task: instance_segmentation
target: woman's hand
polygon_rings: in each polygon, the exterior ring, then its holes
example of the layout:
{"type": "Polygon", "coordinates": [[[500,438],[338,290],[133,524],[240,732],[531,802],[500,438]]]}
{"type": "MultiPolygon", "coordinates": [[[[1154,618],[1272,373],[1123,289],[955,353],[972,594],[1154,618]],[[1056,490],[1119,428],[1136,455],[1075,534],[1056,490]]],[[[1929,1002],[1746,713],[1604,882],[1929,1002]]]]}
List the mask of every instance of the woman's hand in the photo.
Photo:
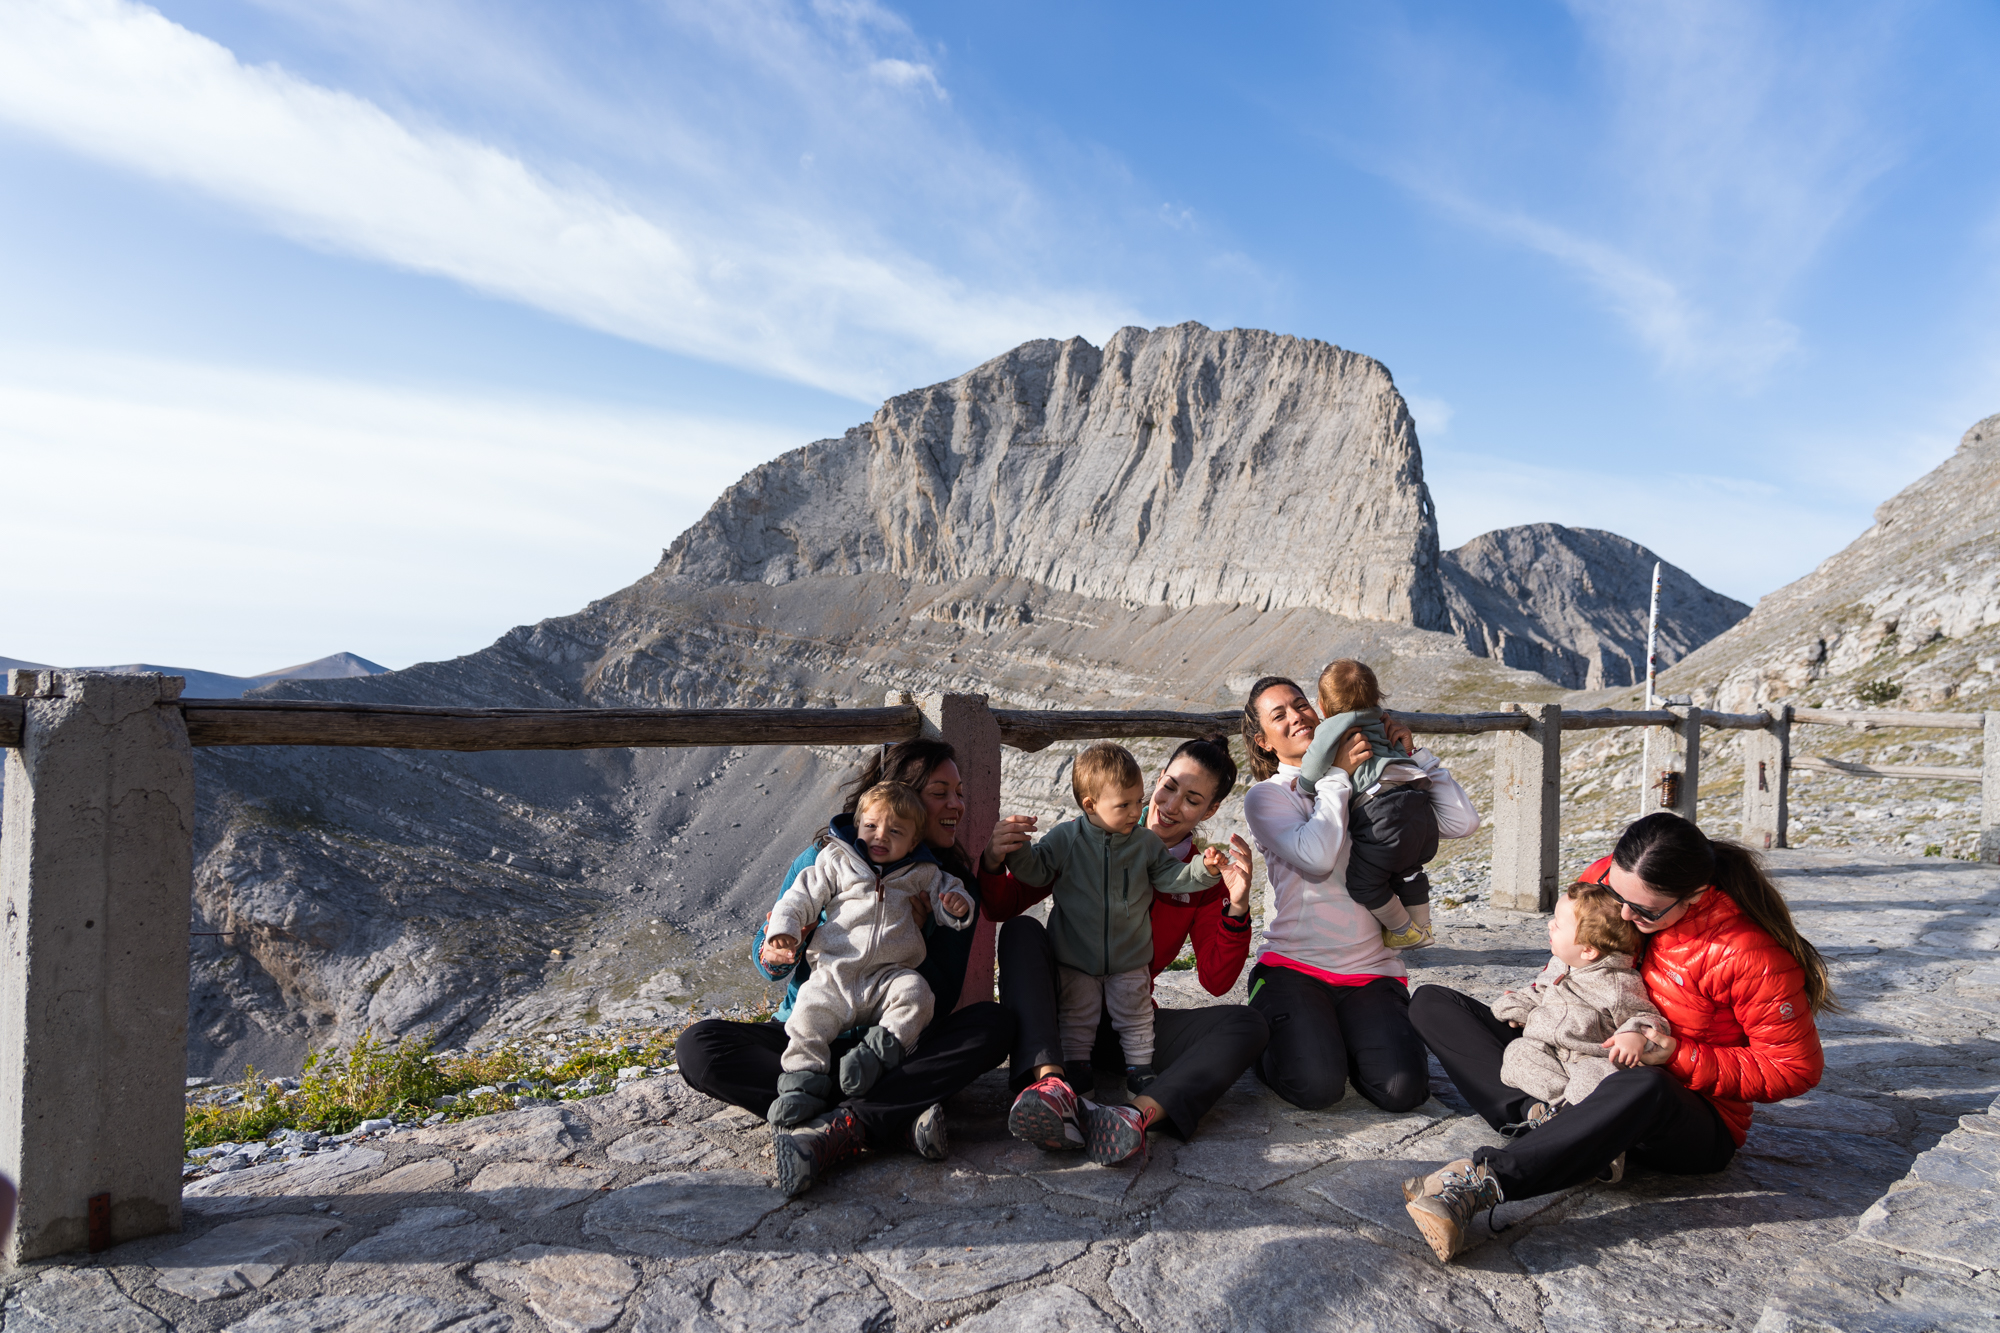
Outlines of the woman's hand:
{"type": "Polygon", "coordinates": [[[1007,855],[1029,844],[1037,824],[1037,818],[1019,815],[1002,817],[995,825],[991,839],[981,858],[982,864],[988,871],[997,872],[1002,869],[1007,855]]]}
{"type": "Polygon", "coordinates": [[[1356,727],[1340,742],[1335,755],[1335,765],[1351,777],[1359,766],[1372,756],[1372,748],[1367,737],[1360,729],[1356,727]]]}
{"type": "Polygon", "coordinates": [[[1227,888],[1229,899],[1228,914],[1237,917],[1247,916],[1249,912],[1249,894],[1252,877],[1252,865],[1250,847],[1240,835],[1231,835],[1226,862],[1221,869],[1222,881],[1227,888]]]}
{"type": "Polygon", "coordinates": [[[798,942],[797,938],[789,935],[778,935],[767,938],[760,952],[760,960],[768,967],[792,965],[796,960],[798,942]]]}
{"type": "Polygon", "coordinates": [[[929,925],[932,915],[932,902],[928,892],[920,892],[913,895],[911,901],[913,920],[920,933],[929,925]]]}

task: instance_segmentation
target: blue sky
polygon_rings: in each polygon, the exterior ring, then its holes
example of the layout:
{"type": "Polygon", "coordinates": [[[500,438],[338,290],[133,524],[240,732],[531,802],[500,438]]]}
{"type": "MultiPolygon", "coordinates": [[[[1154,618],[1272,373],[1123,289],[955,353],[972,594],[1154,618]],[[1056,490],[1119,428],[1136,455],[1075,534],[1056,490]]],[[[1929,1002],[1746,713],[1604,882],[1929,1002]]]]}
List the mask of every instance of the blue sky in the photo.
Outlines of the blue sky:
{"type": "Polygon", "coordinates": [[[1975,3],[1637,3],[1243,6],[570,3],[566,6],[329,0],[0,3],[0,457],[8,468],[10,577],[0,584],[0,654],[65,663],[153,660],[248,674],[344,648],[395,666],[476,650],[511,625],[567,612],[638,577],[723,486],[757,461],[861,421],[884,395],[951,376],[1024,339],[1193,320],[1315,336],[1382,359],[1412,402],[1447,545],[1505,524],[1547,520],[1618,530],[1746,601],[1799,576],[1866,527],[1873,506],[1946,456],[1969,423],[2000,408],[2000,164],[1990,90],[2000,10],[1975,3]]]}

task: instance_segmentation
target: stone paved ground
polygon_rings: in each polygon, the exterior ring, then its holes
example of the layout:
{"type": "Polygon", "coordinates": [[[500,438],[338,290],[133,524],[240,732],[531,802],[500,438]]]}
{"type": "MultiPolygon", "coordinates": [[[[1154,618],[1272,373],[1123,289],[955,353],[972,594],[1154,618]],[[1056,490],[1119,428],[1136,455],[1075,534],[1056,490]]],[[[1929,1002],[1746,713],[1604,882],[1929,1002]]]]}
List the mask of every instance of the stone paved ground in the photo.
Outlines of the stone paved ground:
{"type": "MultiPolygon", "coordinates": [[[[1511,1329],[1572,1333],[1601,1329],[1896,1330],[2000,1328],[2000,1034],[2000,870],[1960,862],[1867,860],[1787,852],[1776,863],[1807,932],[1833,957],[1850,1012],[1825,1021],[1828,1076],[1808,1097],[1760,1111],[1749,1145],[1726,1173],[1696,1180],[1649,1176],[1501,1208],[1503,1231],[1448,1270],[1435,1265],[1403,1213],[1397,1181],[1492,1138],[1441,1095],[1414,1113],[1390,1116],[1349,1100],[1323,1114],[1287,1108],[1246,1078],[1185,1145],[1159,1137],[1145,1166],[1101,1169],[1016,1144],[1004,1134],[1005,1087],[996,1071],[948,1105],[955,1155],[939,1165],[892,1152],[863,1161],[790,1203],[769,1185],[768,1133],[758,1120],[695,1095],[671,1075],[598,1098],[398,1134],[299,1161],[208,1178],[189,1187],[185,1233],[125,1245],[90,1260],[33,1265],[5,1276],[4,1333],[51,1329],[506,1333],[530,1330],[970,1329],[974,1330],[1511,1329]]],[[[1530,975],[1545,956],[1540,918],[1459,910],[1419,976],[1488,994],[1530,975]]],[[[1190,974],[1168,974],[1168,988],[1195,993],[1190,974]]]]}

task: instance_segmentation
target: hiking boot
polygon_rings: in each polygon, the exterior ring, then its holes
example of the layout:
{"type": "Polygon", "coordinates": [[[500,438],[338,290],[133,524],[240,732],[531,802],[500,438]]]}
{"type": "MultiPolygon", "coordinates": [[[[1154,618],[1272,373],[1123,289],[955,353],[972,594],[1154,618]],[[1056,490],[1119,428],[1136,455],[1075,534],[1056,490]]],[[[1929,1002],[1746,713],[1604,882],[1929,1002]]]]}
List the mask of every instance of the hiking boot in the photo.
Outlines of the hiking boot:
{"type": "Polygon", "coordinates": [[[1126,1085],[1128,1093],[1135,1097],[1145,1092],[1158,1078],[1151,1063],[1140,1065],[1128,1066],[1125,1072],[1126,1085]]]}
{"type": "Polygon", "coordinates": [[[868,1029],[857,1046],[845,1054],[839,1062],[838,1079],[841,1092],[848,1097],[857,1097],[869,1092],[884,1074],[899,1067],[905,1053],[899,1041],[884,1028],[878,1025],[868,1029]]]}
{"type": "Polygon", "coordinates": [[[1468,1158],[1448,1164],[1420,1183],[1420,1194],[1406,1203],[1406,1210],[1441,1262],[1448,1264],[1470,1244],[1473,1222],[1481,1210],[1488,1212],[1487,1227],[1492,1228],[1492,1212],[1506,1199],[1501,1185],[1484,1164],[1475,1164],[1468,1158]]]}
{"type": "Polygon", "coordinates": [[[943,1112],[940,1104],[934,1104],[921,1114],[910,1126],[906,1136],[907,1145],[919,1156],[931,1161],[944,1161],[949,1151],[943,1112]]]}
{"type": "Polygon", "coordinates": [[[1529,1106],[1522,1120],[1502,1127],[1499,1132],[1509,1138],[1518,1137],[1538,1128],[1553,1118],[1561,1108],[1558,1106],[1536,1101],[1529,1106]]]}
{"type": "Polygon", "coordinates": [[[859,1155],[865,1148],[865,1135],[851,1108],[843,1106],[808,1124],[788,1131],[780,1130],[773,1135],[773,1146],[780,1186],[786,1195],[795,1196],[806,1190],[836,1164],[859,1155]]]}
{"type": "Polygon", "coordinates": [[[1008,1117],[1008,1131],[1016,1138],[1052,1151],[1082,1150],[1085,1146],[1085,1135],[1079,1123],[1077,1096],[1069,1084],[1056,1075],[1049,1075],[1026,1088],[1016,1097],[1008,1117]]]}
{"type": "Polygon", "coordinates": [[[1412,920],[1402,931],[1392,931],[1385,927],[1381,936],[1384,947],[1396,950],[1408,950],[1426,947],[1434,943],[1435,936],[1431,927],[1412,920]]]}
{"type": "Polygon", "coordinates": [[[1086,1149],[1089,1160],[1100,1165],[1116,1165],[1147,1152],[1147,1140],[1144,1114],[1134,1107],[1123,1105],[1099,1105],[1086,1100],[1081,1102],[1081,1113],[1086,1139],[1086,1149]]]}

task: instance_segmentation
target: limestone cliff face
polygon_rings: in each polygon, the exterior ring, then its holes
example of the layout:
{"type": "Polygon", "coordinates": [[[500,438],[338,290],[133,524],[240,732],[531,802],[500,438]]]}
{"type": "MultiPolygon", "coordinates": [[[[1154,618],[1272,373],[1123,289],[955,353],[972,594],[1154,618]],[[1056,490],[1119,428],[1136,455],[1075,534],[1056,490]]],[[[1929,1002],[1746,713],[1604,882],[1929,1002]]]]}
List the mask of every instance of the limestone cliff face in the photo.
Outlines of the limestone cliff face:
{"type": "MultiPolygon", "coordinates": [[[[1453,629],[1476,655],[1494,657],[1573,689],[1595,689],[1643,682],[1652,570],[1659,557],[1647,548],[1610,532],[1538,523],[1488,532],[1441,557],[1453,629]]],[[[1662,666],[1672,664],[1742,619],[1750,608],[1704,586],[1678,567],[1662,562],[1658,655],[1662,666]]]]}
{"type": "Polygon", "coordinates": [[[1840,706],[1894,702],[1900,707],[1970,707],[1967,698],[1991,696],[2000,645],[2000,414],[1972,425],[1951,457],[1877,509],[1874,525],[1808,575],[1763,598],[1747,619],[1688,658],[1673,674],[1677,687],[1701,689],[1732,710],[1787,698],[1840,706]]]}
{"type": "Polygon", "coordinates": [[[1080,339],[1032,341],[953,380],[892,398],[865,425],[785,455],[747,475],[665,553],[660,572],[706,585],[879,572],[936,584],[976,576],[1025,579],[1052,589],[1099,599],[1178,608],[1220,604],[1312,608],[1342,616],[1442,629],[1449,623],[1437,563],[1436,525],[1411,417],[1381,363],[1324,343],[1252,330],[1217,331],[1186,324],[1157,330],[1121,329],[1101,351],[1080,339]]]}

